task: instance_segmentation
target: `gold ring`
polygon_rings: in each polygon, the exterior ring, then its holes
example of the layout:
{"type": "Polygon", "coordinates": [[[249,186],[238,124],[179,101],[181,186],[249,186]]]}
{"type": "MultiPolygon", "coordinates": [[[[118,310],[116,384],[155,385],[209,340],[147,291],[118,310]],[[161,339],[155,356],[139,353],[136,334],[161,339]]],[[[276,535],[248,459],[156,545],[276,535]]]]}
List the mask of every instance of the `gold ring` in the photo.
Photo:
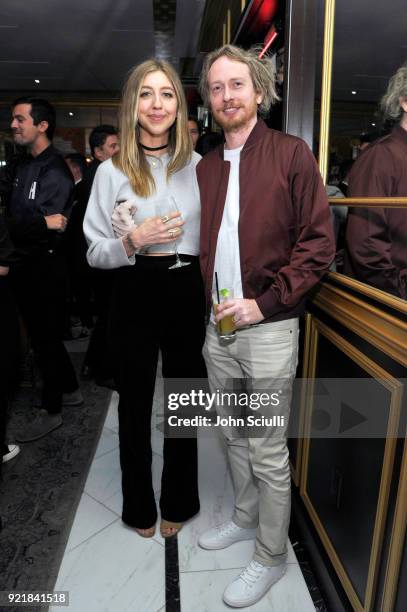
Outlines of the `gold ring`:
{"type": "Polygon", "coordinates": [[[174,229],[170,229],[169,228],[168,233],[171,237],[177,234],[177,230],[176,228],[174,229]]]}
{"type": "Polygon", "coordinates": [[[167,215],[165,215],[161,217],[161,219],[164,224],[168,222],[169,220],[169,216],[167,215]]]}

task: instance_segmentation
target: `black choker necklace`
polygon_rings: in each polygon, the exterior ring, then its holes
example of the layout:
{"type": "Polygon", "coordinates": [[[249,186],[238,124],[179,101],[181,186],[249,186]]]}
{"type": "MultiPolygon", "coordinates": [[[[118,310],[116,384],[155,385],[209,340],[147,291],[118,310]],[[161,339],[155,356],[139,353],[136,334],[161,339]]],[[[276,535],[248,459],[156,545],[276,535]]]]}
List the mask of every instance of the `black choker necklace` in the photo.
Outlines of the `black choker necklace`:
{"type": "Polygon", "coordinates": [[[164,149],[168,147],[168,142],[167,144],[156,147],[150,147],[145,145],[141,143],[140,143],[142,148],[148,151],[156,151],[164,149]]]}

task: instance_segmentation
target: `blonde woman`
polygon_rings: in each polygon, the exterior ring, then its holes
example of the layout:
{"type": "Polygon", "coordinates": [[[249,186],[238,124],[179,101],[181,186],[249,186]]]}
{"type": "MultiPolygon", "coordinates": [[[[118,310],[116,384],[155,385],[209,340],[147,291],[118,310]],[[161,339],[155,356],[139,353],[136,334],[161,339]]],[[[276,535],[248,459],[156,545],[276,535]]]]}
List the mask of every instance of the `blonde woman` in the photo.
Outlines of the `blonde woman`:
{"type": "MultiPolygon", "coordinates": [[[[183,379],[205,377],[206,373],[201,351],[205,334],[205,306],[198,260],[200,205],[195,169],[200,157],[193,152],[188,130],[186,102],[179,77],[169,63],[153,59],[136,66],[131,72],[124,88],[120,119],[120,152],[100,166],[96,174],[84,224],[85,233],[89,244],[88,259],[91,266],[116,269],[110,324],[110,339],[113,355],[115,381],[119,394],[119,432],[123,498],[122,521],[144,537],[153,537],[157,518],[157,511],[152,482],[151,415],[158,355],[161,350],[163,377],[183,379]],[[126,201],[124,216],[114,214],[126,201]],[[179,256],[184,266],[174,267],[179,256]],[[112,226],[112,214],[115,221],[116,233],[112,226]]],[[[177,533],[184,522],[199,512],[196,438],[165,438],[160,503],[162,537],[168,537],[177,533]]]]}

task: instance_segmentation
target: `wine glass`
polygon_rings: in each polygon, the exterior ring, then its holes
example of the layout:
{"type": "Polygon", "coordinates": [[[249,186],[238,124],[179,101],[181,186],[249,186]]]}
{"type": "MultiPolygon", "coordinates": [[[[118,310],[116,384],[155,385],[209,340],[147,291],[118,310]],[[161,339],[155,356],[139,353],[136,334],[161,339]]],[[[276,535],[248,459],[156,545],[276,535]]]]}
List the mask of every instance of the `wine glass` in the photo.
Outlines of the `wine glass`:
{"type": "MultiPolygon", "coordinates": [[[[175,199],[171,195],[162,199],[154,201],[145,207],[141,207],[137,214],[139,217],[133,218],[135,222],[140,223],[148,217],[155,216],[163,218],[174,212],[179,212],[175,199]],[[139,216],[143,213],[143,217],[139,216]]],[[[177,238],[175,234],[174,237],[173,248],[172,243],[156,244],[147,246],[145,250],[146,254],[160,253],[165,254],[169,254],[168,251],[175,255],[176,260],[174,264],[169,267],[169,269],[174,269],[190,265],[190,262],[184,262],[180,259],[177,246],[177,238]]],[[[169,236],[172,233],[170,225],[169,230],[169,236]]]]}
{"type": "MultiPolygon", "coordinates": [[[[174,245],[176,261],[172,266],[169,266],[169,269],[174,269],[190,265],[191,262],[186,262],[181,260],[179,256],[177,242],[177,238],[174,243],[174,245]]],[[[171,195],[169,199],[170,200],[172,207],[174,211],[179,212],[179,211],[175,198],[171,195]]]]}

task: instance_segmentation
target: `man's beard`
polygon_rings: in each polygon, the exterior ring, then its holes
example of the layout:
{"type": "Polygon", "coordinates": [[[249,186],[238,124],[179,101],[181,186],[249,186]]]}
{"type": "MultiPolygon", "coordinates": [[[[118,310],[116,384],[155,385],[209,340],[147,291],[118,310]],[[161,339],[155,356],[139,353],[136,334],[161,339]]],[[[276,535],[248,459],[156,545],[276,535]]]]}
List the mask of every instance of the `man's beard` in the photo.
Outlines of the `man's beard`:
{"type": "Polygon", "coordinates": [[[12,134],[13,140],[16,144],[20,144],[20,143],[23,138],[22,139],[22,134],[14,132],[12,134]]]}
{"type": "Polygon", "coordinates": [[[27,140],[25,136],[23,134],[19,133],[13,133],[13,140],[16,145],[21,146],[26,146],[32,144],[29,142],[27,142],[27,140]]]}
{"type": "Polygon", "coordinates": [[[257,116],[257,105],[255,102],[252,107],[241,105],[233,108],[243,109],[243,112],[238,112],[237,116],[229,117],[222,111],[229,106],[225,105],[222,109],[218,110],[211,109],[216,122],[226,131],[235,131],[246,126],[251,120],[257,116]]]}

